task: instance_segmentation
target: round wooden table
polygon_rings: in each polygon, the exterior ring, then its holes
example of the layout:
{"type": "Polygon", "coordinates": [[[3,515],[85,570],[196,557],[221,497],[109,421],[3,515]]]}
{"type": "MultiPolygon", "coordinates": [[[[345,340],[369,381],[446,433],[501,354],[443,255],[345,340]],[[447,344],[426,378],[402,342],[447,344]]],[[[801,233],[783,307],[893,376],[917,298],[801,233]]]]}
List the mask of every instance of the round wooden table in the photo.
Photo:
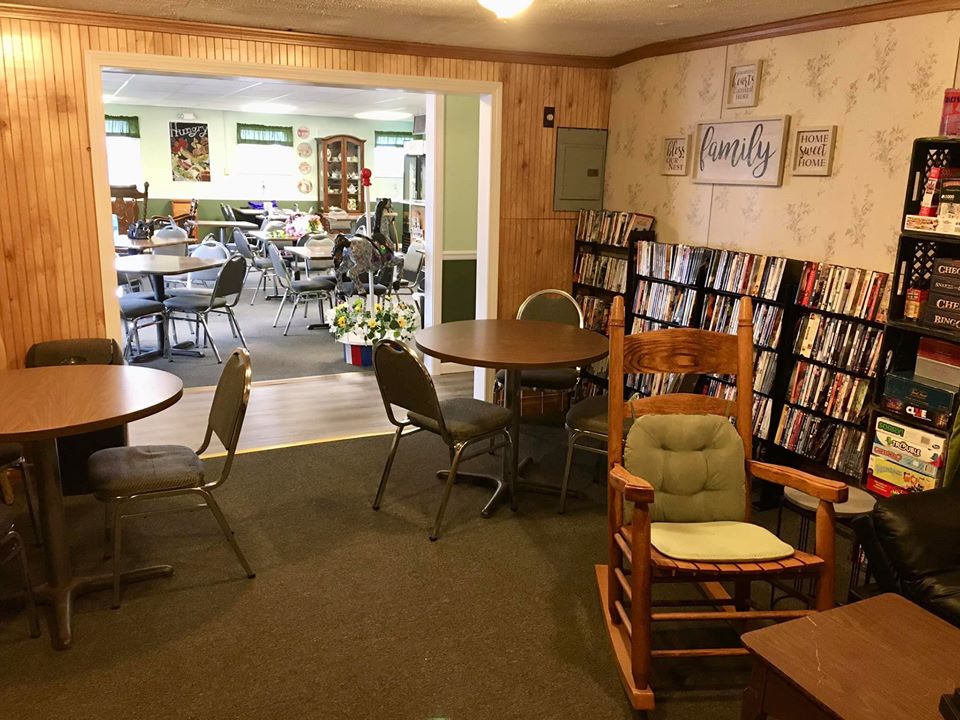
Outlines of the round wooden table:
{"type": "MultiPolygon", "coordinates": [[[[559,323],[512,319],[496,319],[452,322],[433,326],[419,331],[416,337],[416,345],[424,353],[442,360],[478,367],[504,369],[506,377],[504,393],[506,405],[513,415],[509,431],[512,441],[512,451],[504,457],[504,479],[514,483],[516,489],[560,495],[560,486],[518,480],[522,468],[519,460],[521,371],[532,369],[582,366],[601,359],[608,354],[608,339],[598,333],[559,323]]],[[[497,482],[497,489],[482,514],[487,517],[498,502],[504,490],[502,483],[497,482]]],[[[475,479],[491,480],[483,476],[471,476],[475,479]]]]}
{"type": "MultiPolygon", "coordinates": [[[[161,411],[179,401],[183,388],[181,380],[170,373],[147,368],[104,365],[65,365],[0,372],[0,397],[4,410],[0,415],[0,442],[13,441],[22,443],[38,488],[40,521],[43,534],[47,582],[36,588],[38,599],[52,606],[51,632],[54,645],[64,649],[71,644],[71,605],[75,595],[112,587],[112,575],[78,576],[73,574],[65,521],[56,442],[57,438],[131,422],[161,411]]],[[[172,567],[164,565],[123,573],[127,582],[172,575],[172,567]]]]}

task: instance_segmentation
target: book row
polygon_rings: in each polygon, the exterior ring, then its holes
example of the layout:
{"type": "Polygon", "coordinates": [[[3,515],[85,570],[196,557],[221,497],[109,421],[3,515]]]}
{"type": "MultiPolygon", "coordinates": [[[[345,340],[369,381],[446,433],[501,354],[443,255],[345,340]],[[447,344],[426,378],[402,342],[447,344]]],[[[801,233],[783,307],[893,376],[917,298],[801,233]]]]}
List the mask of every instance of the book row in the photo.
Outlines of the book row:
{"type": "MultiPolygon", "coordinates": [[[[736,334],[737,330],[740,299],[727,296],[708,294],[705,299],[701,317],[701,327],[708,330],[730,334],[736,334]]],[[[754,318],[753,339],[755,345],[772,349],[776,347],[780,337],[783,314],[783,307],[757,302],[754,306],[754,318]]]]}
{"type": "Polygon", "coordinates": [[[828,368],[799,360],[794,366],[787,394],[787,402],[804,407],[843,421],[858,422],[863,414],[864,406],[870,387],[870,381],[828,368]]]}
{"type": "Polygon", "coordinates": [[[706,282],[708,288],[744,295],[748,295],[773,300],[777,298],[787,259],[782,257],[777,257],[725,250],[713,251],[706,282]]]}
{"type": "Polygon", "coordinates": [[[660,330],[668,328],[670,326],[658,321],[639,317],[635,317],[631,329],[631,334],[638,334],[644,332],[660,330]]]}
{"type": "Polygon", "coordinates": [[[799,408],[784,406],[781,415],[774,441],[778,445],[798,454],[814,459],[822,457],[830,443],[834,426],[829,421],[806,412],[799,408]]]}
{"type": "Polygon", "coordinates": [[[650,241],[640,241],[637,246],[636,270],[639,275],[650,278],[656,278],[684,284],[694,284],[705,258],[710,252],[707,248],[650,241]]]}
{"type": "Polygon", "coordinates": [[[828,466],[846,475],[853,477],[859,477],[862,470],[867,438],[867,433],[856,428],[844,426],[835,430],[827,460],[828,466]]]}
{"type": "MultiPolygon", "coordinates": [[[[758,350],[754,348],[754,381],[753,388],[755,392],[769,395],[772,390],[776,373],[778,356],[776,352],[762,349],[758,350]]],[[[731,387],[735,386],[735,377],[731,375],[722,375],[717,377],[724,383],[731,387]]]]}
{"type": "Polygon", "coordinates": [[[611,305],[609,300],[586,294],[578,293],[576,299],[580,307],[584,317],[584,328],[587,329],[607,334],[611,305]]]}
{"type": "Polygon", "coordinates": [[[649,230],[653,227],[654,218],[648,215],[635,213],[595,210],[580,210],[575,236],[578,241],[627,247],[631,232],[649,230]]]}
{"type": "Polygon", "coordinates": [[[618,293],[625,293],[627,285],[628,263],[626,259],[618,258],[606,255],[596,255],[592,253],[578,253],[575,260],[573,282],[601,288],[618,293]]]}
{"type": "Polygon", "coordinates": [[[678,392],[685,375],[677,373],[643,373],[626,375],[626,385],[643,396],[651,396],[678,392]]]}
{"type": "MultiPolygon", "coordinates": [[[[771,419],[772,403],[770,398],[754,393],[752,409],[752,432],[753,436],[764,440],[768,439],[771,419]]],[[[715,397],[720,397],[731,401],[736,399],[736,390],[734,386],[722,383],[714,379],[708,379],[702,390],[704,394],[715,397]]]]}
{"type": "Polygon", "coordinates": [[[802,271],[796,301],[798,305],[844,315],[849,315],[867,320],[884,321],[886,312],[888,274],[880,272],[813,262],[806,262],[802,271]]]}
{"type": "Polygon", "coordinates": [[[649,281],[639,281],[637,287],[633,307],[634,314],[643,316],[648,319],[656,320],[686,326],[690,325],[697,294],[695,290],[667,284],[649,281]]]}
{"type": "Polygon", "coordinates": [[[795,337],[793,351],[797,355],[820,362],[836,366],[871,377],[875,376],[883,337],[883,329],[852,321],[830,317],[814,312],[803,317],[795,337]]]}

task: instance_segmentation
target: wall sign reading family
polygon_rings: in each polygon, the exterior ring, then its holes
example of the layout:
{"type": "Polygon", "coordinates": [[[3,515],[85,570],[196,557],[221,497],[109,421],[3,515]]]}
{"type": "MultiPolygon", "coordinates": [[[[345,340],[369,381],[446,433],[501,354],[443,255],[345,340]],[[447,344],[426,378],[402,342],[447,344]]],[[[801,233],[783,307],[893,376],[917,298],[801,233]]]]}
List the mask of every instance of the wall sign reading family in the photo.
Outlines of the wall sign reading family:
{"type": "Polygon", "coordinates": [[[690,139],[689,135],[663,137],[661,175],[677,175],[682,176],[687,174],[689,156],[690,152],[690,139]]]}
{"type": "Polygon", "coordinates": [[[772,118],[752,118],[743,120],[710,122],[698,124],[696,136],[696,174],[695,181],[701,183],[780,186],[782,179],[786,146],[789,129],[789,115],[772,118]]]}
{"type": "Polygon", "coordinates": [[[836,125],[810,128],[802,128],[797,130],[793,157],[793,175],[810,176],[829,176],[832,172],[832,167],[837,126],[836,125]]]}
{"type": "Polygon", "coordinates": [[[172,178],[175,181],[186,181],[211,182],[208,128],[207,123],[191,122],[169,122],[172,178]]]}

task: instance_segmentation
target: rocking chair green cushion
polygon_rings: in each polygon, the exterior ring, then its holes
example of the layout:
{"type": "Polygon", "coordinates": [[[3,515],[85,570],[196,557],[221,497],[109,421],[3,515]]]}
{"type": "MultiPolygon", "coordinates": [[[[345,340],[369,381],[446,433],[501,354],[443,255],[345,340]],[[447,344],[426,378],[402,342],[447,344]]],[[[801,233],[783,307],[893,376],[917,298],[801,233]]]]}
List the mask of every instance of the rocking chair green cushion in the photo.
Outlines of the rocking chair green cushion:
{"type": "Polygon", "coordinates": [[[734,427],[726,418],[710,415],[649,415],[636,419],[627,436],[624,455],[624,466],[628,471],[650,483],[655,491],[655,502],[651,506],[651,543],[662,554],[680,560],[718,562],[740,562],[772,560],[793,555],[793,548],[762,527],[744,521],[745,497],[744,454],[742,440],[734,427]]]}

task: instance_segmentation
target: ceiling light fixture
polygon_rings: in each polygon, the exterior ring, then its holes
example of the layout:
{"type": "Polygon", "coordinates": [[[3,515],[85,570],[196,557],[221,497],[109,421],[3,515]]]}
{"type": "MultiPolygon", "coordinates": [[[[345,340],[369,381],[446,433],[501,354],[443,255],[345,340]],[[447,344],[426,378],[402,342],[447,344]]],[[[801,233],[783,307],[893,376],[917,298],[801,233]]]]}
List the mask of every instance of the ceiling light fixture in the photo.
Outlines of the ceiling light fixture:
{"type": "Polygon", "coordinates": [[[413,117],[412,113],[400,111],[378,110],[354,113],[354,117],[359,119],[388,121],[393,120],[401,120],[408,119],[413,117]]]}
{"type": "Polygon", "coordinates": [[[105,103],[110,103],[116,101],[117,99],[113,94],[109,94],[105,93],[102,97],[102,101],[105,103]]]}
{"type": "Polygon", "coordinates": [[[244,112],[257,113],[280,113],[278,114],[290,113],[296,110],[296,106],[288,104],[271,102],[253,102],[241,106],[240,110],[244,112]]]}
{"type": "Polygon", "coordinates": [[[514,17],[524,11],[531,5],[533,0],[478,0],[479,4],[496,15],[498,19],[508,19],[514,17]]]}

